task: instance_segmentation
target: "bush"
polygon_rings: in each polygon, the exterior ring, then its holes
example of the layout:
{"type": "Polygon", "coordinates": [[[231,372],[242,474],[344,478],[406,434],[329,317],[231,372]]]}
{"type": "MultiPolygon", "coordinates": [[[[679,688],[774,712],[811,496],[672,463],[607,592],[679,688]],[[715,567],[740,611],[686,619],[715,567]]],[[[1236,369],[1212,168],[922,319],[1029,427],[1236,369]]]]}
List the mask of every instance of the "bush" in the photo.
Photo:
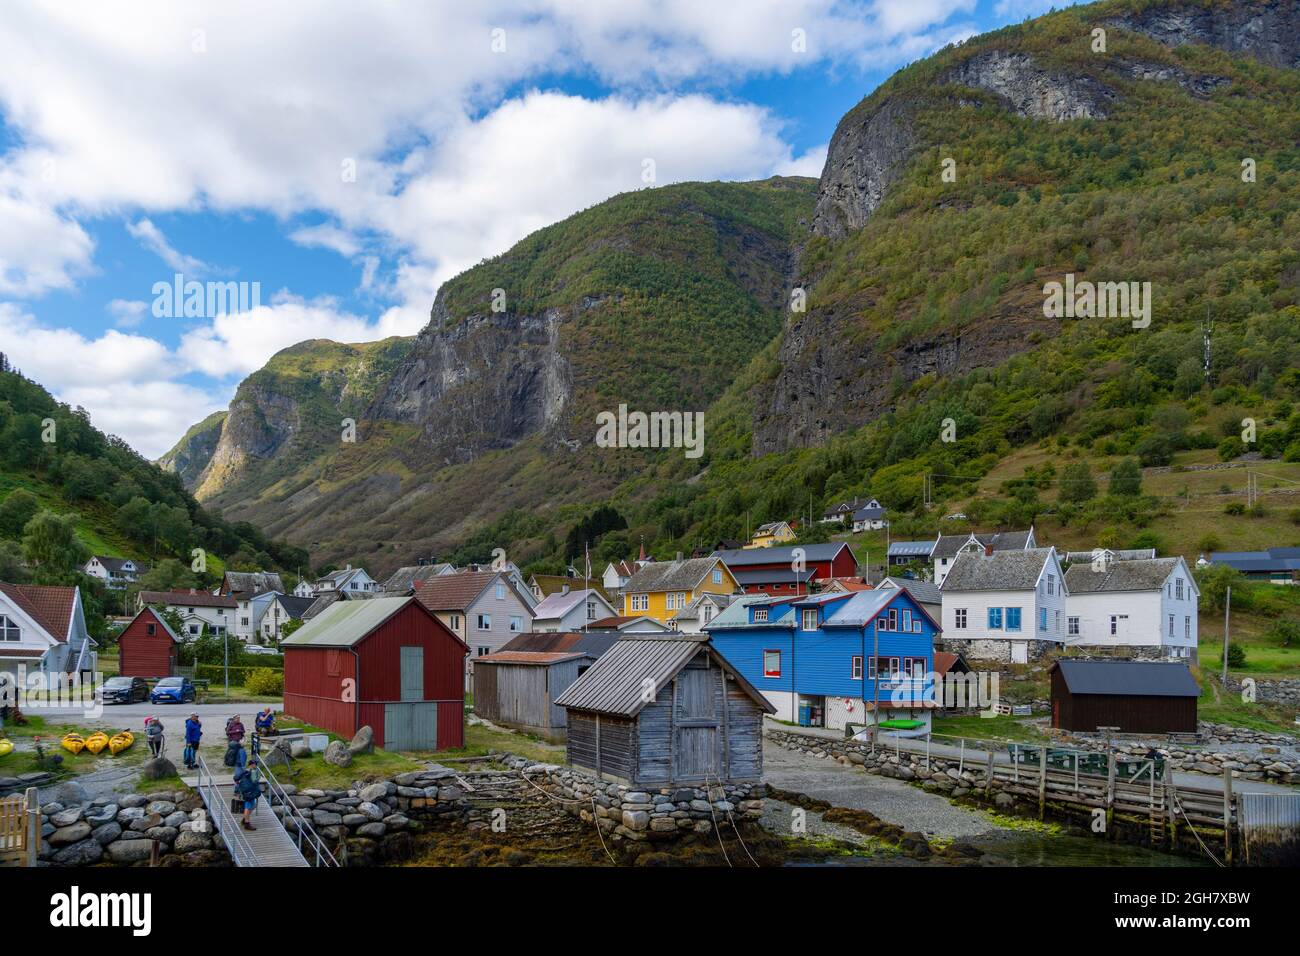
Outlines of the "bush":
{"type": "Polygon", "coordinates": [[[250,694],[261,696],[279,695],[283,693],[284,685],[284,676],[283,671],[265,667],[252,668],[247,674],[244,685],[250,694]]]}
{"type": "Polygon", "coordinates": [[[1229,643],[1227,656],[1229,668],[1241,668],[1245,666],[1247,661],[1247,655],[1244,646],[1239,643],[1229,643]]]}

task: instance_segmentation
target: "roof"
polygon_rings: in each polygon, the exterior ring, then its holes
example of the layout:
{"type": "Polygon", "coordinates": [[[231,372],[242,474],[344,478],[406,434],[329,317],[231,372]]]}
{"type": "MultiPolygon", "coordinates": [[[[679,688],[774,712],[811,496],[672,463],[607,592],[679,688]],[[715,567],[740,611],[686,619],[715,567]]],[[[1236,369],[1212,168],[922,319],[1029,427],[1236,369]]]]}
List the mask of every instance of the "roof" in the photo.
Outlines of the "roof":
{"type": "Polygon", "coordinates": [[[562,617],[584,602],[588,596],[596,597],[606,605],[608,610],[614,609],[602,591],[595,587],[571,590],[566,593],[554,592],[547,595],[532,609],[534,618],[557,618],[562,617]]]}
{"type": "Polygon", "coordinates": [[[733,575],[739,585],[744,586],[760,585],[767,583],[806,583],[814,578],[816,569],[808,569],[798,572],[787,569],[753,569],[733,571],[733,575]]]}
{"type": "Polygon", "coordinates": [[[650,702],[644,699],[643,691],[647,678],[658,691],[666,688],[677,674],[701,652],[707,652],[766,713],[775,713],[775,709],[709,642],[707,635],[676,635],[645,638],[625,638],[619,641],[556,699],[555,703],[568,708],[630,718],[635,716],[650,702]]]}
{"type": "Polygon", "coordinates": [[[223,584],[231,593],[238,592],[251,592],[258,594],[268,591],[286,591],[278,573],[264,571],[248,572],[226,571],[223,580],[223,584]]]}
{"type": "Polygon", "coordinates": [[[1034,589],[1046,563],[1053,551],[1052,547],[1028,550],[998,551],[991,555],[980,553],[964,553],[959,555],[941,586],[941,592],[959,591],[1020,590],[1034,589]]]}
{"type": "Polygon", "coordinates": [[[774,522],[770,522],[759,525],[755,533],[756,535],[774,533],[782,527],[789,527],[788,523],[783,521],[778,521],[774,522]]]}
{"type": "Polygon", "coordinates": [[[625,592],[650,592],[684,590],[691,590],[701,582],[718,563],[717,555],[708,557],[650,563],[639,569],[624,587],[625,592]]]}
{"type": "Polygon", "coordinates": [[[889,544],[887,551],[888,556],[929,556],[935,545],[935,541],[928,540],[924,541],[896,541],[889,544]]]}
{"type": "Polygon", "coordinates": [[[1265,551],[1243,552],[1212,552],[1209,557],[1210,563],[1226,564],[1244,572],[1293,571],[1300,571],[1300,547],[1275,547],[1265,551]]]}
{"type": "Polygon", "coordinates": [[[1095,570],[1090,563],[1075,564],[1066,572],[1065,579],[1068,592],[1072,594],[1129,591],[1159,591],[1173,571],[1183,563],[1180,557],[1142,560],[1114,561],[1104,570],[1095,570]]]}
{"type": "Polygon", "coordinates": [[[620,560],[610,563],[619,577],[629,578],[635,574],[637,570],[636,562],[629,560],[620,560]]]}
{"type": "Polygon", "coordinates": [[[11,584],[0,582],[0,589],[16,606],[37,623],[57,642],[66,644],[78,592],[75,586],[47,586],[11,584]]]}
{"type": "Polygon", "coordinates": [[[636,625],[644,625],[648,630],[667,631],[667,627],[656,620],[644,615],[616,615],[607,617],[591,622],[587,626],[588,632],[595,629],[610,630],[630,630],[636,625]]]}
{"type": "Polygon", "coordinates": [[[316,597],[300,597],[289,594],[279,594],[277,600],[294,619],[300,619],[309,607],[317,601],[316,597]]]}
{"type": "Polygon", "coordinates": [[[960,653],[935,651],[933,657],[933,667],[936,674],[944,675],[950,672],[955,673],[970,673],[970,667],[960,653]]]}
{"type": "MultiPolygon", "coordinates": [[[[715,552],[714,557],[721,558],[731,571],[736,574],[737,569],[752,565],[774,564],[781,563],[789,566],[793,559],[794,545],[768,548],[731,550],[715,552]]],[[[845,542],[832,542],[830,543],[810,544],[802,546],[804,560],[808,562],[828,561],[834,559],[842,549],[849,548],[845,542]]]]}
{"type": "Polygon", "coordinates": [[[386,597],[357,601],[348,600],[335,602],[310,620],[290,636],[281,641],[281,647],[309,646],[314,647],[353,647],[397,613],[416,601],[411,597],[386,597]]]}
{"type": "Polygon", "coordinates": [[[139,600],[145,604],[161,604],[167,606],[214,607],[229,608],[238,608],[238,601],[230,595],[216,595],[198,590],[194,591],[140,591],[139,600]]]}
{"type": "Polygon", "coordinates": [[[1157,557],[1156,548],[1142,549],[1099,549],[1088,551],[1067,551],[1062,560],[1069,563],[1090,562],[1095,559],[1098,553],[1103,553],[1115,560],[1125,561],[1132,560],[1153,559],[1157,557]]]}
{"type": "Polygon", "coordinates": [[[412,589],[415,580],[425,581],[441,575],[444,570],[452,567],[449,563],[442,563],[400,567],[382,585],[383,591],[405,593],[412,589]]]}
{"type": "Polygon", "coordinates": [[[582,653],[594,658],[602,655],[620,639],[620,635],[615,631],[603,630],[602,631],[542,632],[529,632],[518,635],[502,646],[501,651],[539,653],[582,653]]]}
{"type": "Polygon", "coordinates": [[[464,610],[476,600],[503,572],[493,571],[466,571],[451,575],[443,575],[415,583],[415,595],[426,608],[437,611],[464,610]]]}
{"type": "Polygon", "coordinates": [[[855,521],[870,520],[878,520],[883,519],[885,513],[885,509],[881,507],[875,507],[866,506],[856,511],[853,516],[855,521]]]}
{"type": "Polygon", "coordinates": [[[591,655],[581,652],[540,652],[506,651],[505,650],[474,658],[474,663],[476,667],[481,664],[508,664],[532,666],[548,666],[553,664],[576,659],[589,659],[591,655]]]}
{"type": "Polygon", "coordinates": [[[873,585],[854,578],[831,578],[828,587],[832,589],[844,592],[853,592],[873,590],[873,585]]]}
{"type": "Polygon", "coordinates": [[[678,612],[675,616],[676,621],[699,619],[701,606],[707,601],[713,603],[721,609],[726,609],[738,595],[723,595],[710,592],[706,592],[697,596],[689,602],[686,608],[678,612]]]}
{"type": "Polygon", "coordinates": [[[939,586],[931,582],[903,577],[887,577],[880,582],[879,588],[904,588],[919,602],[925,604],[938,605],[942,604],[942,594],[939,586]]]}
{"type": "Polygon", "coordinates": [[[181,643],[182,640],[169,625],[165,618],[152,607],[147,606],[131,619],[131,624],[142,615],[147,614],[151,615],[156,621],[162,625],[166,633],[170,636],[174,643],[181,643]]]}
{"type": "Polygon", "coordinates": [[[129,563],[133,564],[137,572],[144,572],[148,570],[148,565],[138,562],[133,559],[98,555],[92,557],[100,563],[105,568],[112,573],[120,572],[125,564],[129,563]]]}
{"type": "Polygon", "coordinates": [[[940,535],[934,545],[930,555],[932,559],[953,558],[961,548],[969,543],[973,537],[979,544],[986,546],[992,545],[994,552],[1015,550],[1020,551],[1026,550],[1033,528],[1025,531],[1015,531],[988,533],[982,532],[963,535],[940,535]]]}
{"type": "Polygon", "coordinates": [[[1200,688],[1186,664],[1173,662],[1085,659],[1058,659],[1051,667],[1052,672],[1059,669],[1071,694],[1125,696],[1200,697],[1200,688]]]}

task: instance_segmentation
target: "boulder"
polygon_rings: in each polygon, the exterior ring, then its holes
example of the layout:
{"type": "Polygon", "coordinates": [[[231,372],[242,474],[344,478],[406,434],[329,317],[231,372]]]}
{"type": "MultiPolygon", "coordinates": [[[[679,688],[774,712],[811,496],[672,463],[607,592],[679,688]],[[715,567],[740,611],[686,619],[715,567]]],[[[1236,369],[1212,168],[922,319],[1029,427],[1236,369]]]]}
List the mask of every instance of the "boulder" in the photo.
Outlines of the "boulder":
{"type": "Polygon", "coordinates": [[[210,849],[212,845],[212,839],[208,834],[191,830],[178,834],[173,845],[173,850],[178,853],[185,853],[210,849]]]}
{"type": "Polygon", "coordinates": [[[116,816],[117,822],[127,826],[131,825],[134,821],[143,819],[146,815],[143,806],[135,806],[133,807],[124,807],[116,816]]]}
{"type": "Polygon", "coordinates": [[[360,790],[358,794],[361,801],[366,802],[374,802],[383,799],[389,795],[388,783],[380,782],[368,786],[360,790]]]}
{"type": "Polygon", "coordinates": [[[93,807],[86,812],[85,819],[94,827],[99,827],[116,819],[120,807],[115,803],[108,803],[98,807],[93,807]]]}
{"type": "Polygon", "coordinates": [[[102,859],[104,851],[100,843],[94,839],[86,839],[80,842],[75,843],[55,852],[51,858],[53,863],[64,866],[85,866],[97,863],[102,859]]]}
{"type": "Polygon", "coordinates": [[[189,815],[184,811],[179,809],[164,817],[163,825],[170,827],[178,828],[183,824],[189,821],[189,815]]]}
{"type": "Polygon", "coordinates": [[[373,821],[360,826],[356,831],[359,836],[377,839],[384,836],[387,830],[386,826],[383,822],[373,821]]]}
{"type": "Polygon", "coordinates": [[[174,776],[178,773],[175,765],[165,757],[160,756],[148,759],[141,766],[141,772],[144,779],[155,780],[174,776]]]}
{"type": "Polygon", "coordinates": [[[107,845],[118,839],[123,834],[123,829],[121,825],[113,821],[110,821],[99,826],[92,831],[91,837],[102,845],[107,845]]]}
{"type": "Polygon", "coordinates": [[[72,807],[53,814],[50,818],[50,822],[56,829],[59,828],[69,827],[82,820],[84,815],[83,810],[79,807],[72,807]]]}
{"type": "Polygon", "coordinates": [[[371,727],[367,725],[360,728],[348,745],[347,749],[352,755],[373,753],[374,748],[373,739],[374,735],[371,727]]]}
{"type": "Polygon", "coordinates": [[[55,786],[49,795],[49,799],[62,805],[62,808],[85,804],[91,800],[89,794],[81,784],[75,781],[66,781],[55,786]]]}
{"type": "Polygon", "coordinates": [[[386,815],[385,811],[373,802],[362,802],[356,809],[357,813],[365,816],[372,821],[380,821],[386,815]]]}
{"type": "Polygon", "coordinates": [[[348,767],[352,762],[352,754],[346,745],[340,741],[332,741],[326,748],[323,754],[323,758],[326,763],[340,767],[348,767]]]}
{"type": "Polygon", "coordinates": [[[120,840],[109,845],[107,849],[109,858],[115,863],[133,863],[148,860],[152,852],[152,841],[147,839],[133,839],[131,840],[120,840]]]}
{"type": "Polygon", "coordinates": [[[161,817],[165,818],[177,810],[176,804],[168,800],[154,800],[145,807],[146,814],[156,814],[161,817]]]}
{"type": "Polygon", "coordinates": [[[56,848],[63,847],[85,840],[91,835],[92,827],[87,823],[83,821],[74,824],[56,829],[49,835],[48,840],[51,846],[56,848]]]}
{"type": "Polygon", "coordinates": [[[157,826],[145,831],[146,837],[152,840],[156,840],[164,844],[170,845],[176,840],[179,834],[178,828],[165,826],[157,826]]]}
{"type": "Polygon", "coordinates": [[[146,796],[139,794],[131,794],[120,797],[117,802],[123,808],[143,808],[149,801],[146,796]]]}
{"type": "Polygon", "coordinates": [[[308,743],[303,739],[296,739],[290,743],[290,756],[300,759],[310,757],[312,752],[308,743]]]}

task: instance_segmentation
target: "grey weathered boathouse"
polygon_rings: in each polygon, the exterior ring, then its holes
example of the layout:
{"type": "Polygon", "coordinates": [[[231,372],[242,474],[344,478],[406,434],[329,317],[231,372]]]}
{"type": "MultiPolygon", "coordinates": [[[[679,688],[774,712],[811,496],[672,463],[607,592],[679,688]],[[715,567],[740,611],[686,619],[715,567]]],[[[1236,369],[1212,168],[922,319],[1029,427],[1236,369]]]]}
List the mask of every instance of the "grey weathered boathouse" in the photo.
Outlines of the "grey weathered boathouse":
{"type": "Polygon", "coordinates": [[[555,700],[568,711],[567,762],[613,782],[649,787],[760,781],[762,770],[762,719],[775,708],[711,645],[707,635],[669,634],[620,640],[555,700]]]}

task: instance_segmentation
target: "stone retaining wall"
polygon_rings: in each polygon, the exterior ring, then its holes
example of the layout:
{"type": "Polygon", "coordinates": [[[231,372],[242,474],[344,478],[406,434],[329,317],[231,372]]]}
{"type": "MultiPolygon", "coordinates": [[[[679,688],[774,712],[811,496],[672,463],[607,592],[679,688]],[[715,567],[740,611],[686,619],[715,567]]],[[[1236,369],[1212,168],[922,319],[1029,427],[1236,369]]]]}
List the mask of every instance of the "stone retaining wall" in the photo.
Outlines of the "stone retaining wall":
{"type": "MultiPolygon", "coordinates": [[[[1300,708],[1300,679],[1291,678],[1274,680],[1260,679],[1255,680],[1256,701],[1271,702],[1300,708]]],[[[1242,689],[1242,685],[1239,679],[1230,676],[1228,680],[1228,688],[1239,695],[1242,689]]]]}
{"type": "Polygon", "coordinates": [[[762,817],[764,789],[762,784],[718,784],[708,787],[637,788],[602,780],[584,772],[551,764],[539,764],[520,757],[506,755],[500,758],[505,765],[518,770],[548,793],[561,799],[564,810],[586,822],[594,821],[600,832],[617,840],[670,840],[687,833],[710,833],[715,828],[732,827],[743,821],[756,821],[762,817]]]}
{"type": "Polygon", "coordinates": [[[41,846],[37,857],[46,864],[60,866],[83,866],[99,863],[132,864],[150,861],[155,840],[158,842],[162,865],[220,865],[230,863],[220,836],[213,833],[198,795],[187,790],[176,792],[160,792],[147,795],[132,794],[71,803],[50,802],[42,806],[41,846]]]}

